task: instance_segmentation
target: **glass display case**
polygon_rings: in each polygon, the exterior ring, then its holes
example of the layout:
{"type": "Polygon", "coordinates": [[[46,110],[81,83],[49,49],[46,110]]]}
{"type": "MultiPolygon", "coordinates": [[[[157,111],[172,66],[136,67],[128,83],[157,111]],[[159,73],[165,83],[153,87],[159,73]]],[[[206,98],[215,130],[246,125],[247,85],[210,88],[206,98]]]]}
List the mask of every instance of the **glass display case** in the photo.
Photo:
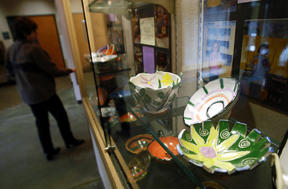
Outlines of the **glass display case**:
{"type": "Polygon", "coordinates": [[[120,186],[114,183],[114,187],[135,188],[176,188],[180,186],[186,188],[273,188],[272,171],[269,162],[271,153],[277,153],[279,144],[287,128],[287,61],[287,38],[288,16],[283,7],[288,6],[284,0],[280,4],[271,1],[239,0],[202,0],[193,2],[160,0],[156,1],[144,0],[106,0],[92,1],[82,0],[83,16],[89,52],[83,53],[87,66],[83,73],[87,100],[86,111],[93,116],[90,120],[94,134],[104,146],[102,153],[110,160],[110,179],[118,178],[120,186]]]}

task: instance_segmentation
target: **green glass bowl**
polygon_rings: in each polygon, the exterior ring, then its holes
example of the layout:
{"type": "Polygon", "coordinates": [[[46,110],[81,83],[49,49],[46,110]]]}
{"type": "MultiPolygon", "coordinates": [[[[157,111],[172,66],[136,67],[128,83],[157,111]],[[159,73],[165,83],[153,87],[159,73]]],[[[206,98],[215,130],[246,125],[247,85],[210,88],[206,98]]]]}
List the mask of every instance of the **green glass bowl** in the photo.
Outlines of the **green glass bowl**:
{"type": "Polygon", "coordinates": [[[177,147],[179,154],[184,155],[186,159],[197,166],[201,166],[210,173],[219,172],[231,174],[236,171],[240,171],[252,169],[260,163],[266,160],[266,159],[274,150],[270,143],[272,143],[269,137],[263,137],[260,131],[256,129],[251,130],[247,135],[247,125],[243,123],[237,122],[233,125],[232,129],[230,129],[230,125],[228,120],[220,120],[215,128],[212,121],[206,121],[201,124],[195,124],[190,127],[190,132],[184,129],[180,132],[178,137],[179,141],[179,145],[177,147]]]}

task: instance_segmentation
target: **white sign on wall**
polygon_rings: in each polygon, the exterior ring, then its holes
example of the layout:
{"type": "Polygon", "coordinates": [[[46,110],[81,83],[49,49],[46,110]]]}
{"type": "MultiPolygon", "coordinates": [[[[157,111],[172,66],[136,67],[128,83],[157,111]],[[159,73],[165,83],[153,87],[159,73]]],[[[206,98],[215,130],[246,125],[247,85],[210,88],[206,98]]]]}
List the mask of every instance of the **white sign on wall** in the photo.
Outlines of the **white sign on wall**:
{"type": "Polygon", "coordinates": [[[148,18],[144,18],[140,19],[140,32],[141,38],[140,36],[141,42],[141,44],[152,45],[154,46],[155,44],[155,36],[154,21],[154,17],[150,17],[148,18]]]}

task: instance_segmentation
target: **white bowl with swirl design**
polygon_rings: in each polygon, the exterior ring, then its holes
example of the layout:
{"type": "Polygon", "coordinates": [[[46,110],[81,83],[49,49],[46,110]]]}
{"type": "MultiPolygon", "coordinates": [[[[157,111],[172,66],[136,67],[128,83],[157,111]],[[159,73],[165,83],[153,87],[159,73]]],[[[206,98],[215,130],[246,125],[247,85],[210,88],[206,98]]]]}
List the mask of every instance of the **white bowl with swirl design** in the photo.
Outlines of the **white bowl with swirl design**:
{"type": "Polygon", "coordinates": [[[192,96],[189,100],[184,112],[184,121],[186,125],[192,125],[196,123],[200,123],[207,120],[211,120],[217,123],[221,119],[228,119],[232,108],[237,101],[239,94],[239,83],[236,79],[230,78],[221,78],[212,81],[197,90],[192,96]]]}

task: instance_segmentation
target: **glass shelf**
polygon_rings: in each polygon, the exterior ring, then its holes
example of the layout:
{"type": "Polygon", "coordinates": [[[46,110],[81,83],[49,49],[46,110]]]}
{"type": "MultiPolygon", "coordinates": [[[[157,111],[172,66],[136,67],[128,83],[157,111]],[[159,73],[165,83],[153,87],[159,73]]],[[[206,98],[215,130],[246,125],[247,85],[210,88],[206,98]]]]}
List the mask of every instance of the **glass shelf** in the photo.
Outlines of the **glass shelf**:
{"type": "Polygon", "coordinates": [[[94,0],[94,1],[90,3],[89,8],[90,11],[93,12],[99,12],[108,14],[111,13],[115,14],[119,14],[123,15],[128,13],[128,10],[131,6],[131,2],[126,1],[126,0],[108,1],[100,1],[94,0]]]}
{"type": "Polygon", "coordinates": [[[131,71],[131,68],[121,68],[119,69],[118,69],[114,71],[105,71],[103,72],[97,71],[94,73],[98,76],[106,75],[119,73],[124,72],[131,71]]]}
{"type": "MultiPolygon", "coordinates": [[[[139,109],[131,97],[126,97],[125,99],[121,99],[126,106],[127,112],[131,112],[138,119],[133,122],[127,123],[114,123],[110,125],[111,135],[117,147],[128,165],[136,158],[143,156],[143,154],[150,159],[147,170],[147,175],[142,179],[137,182],[141,188],[148,188],[154,186],[158,183],[159,187],[163,187],[174,188],[178,186],[190,187],[195,188],[201,183],[215,185],[220,185],[226,188],[238,188],[235,186],[239,185],[246,188],[255,188],[255,186],[262,188],[271,188],[272,184],[271,174],[272,174],[269,164],[270,159],[267,160],[259,165],[251,171],[246,171],[232,174],[232,175],[218,173],[212,174],[208,173],[207,171],[188,162],[184,157],[179,155],[173,156],[171,161],[160,160],[150,155],[147,149],[140,154],[136,155],[129,152],[125,146],[126,143],[131,137],[139,135],[148,134],[152,135],[154,139],[158,141],[162,147],[166,146],[159,139],[164,136],[171,136],[178,137],[179,132],[183,129],[190,129],[184,125],[183,116],[184,109],[189,99],[188,97],[180,97],[173,103],[168,112],[158,115],[152,115],[139,109]],[[251,183],[254,178],[255,182],[251,183]],[[158,179],[163,180],[162,183],[158,179]]],[[[170,150],[166,148],[167,153],[172,154],[170,150]]],[[[277,150],[277,145],[273,147],[277,150]]],[[[231,125],[233,125],[233,121],[231,121],[231,125]]]]}
{"type": "MultiPolygon", "coordinates": [[[[124,111],[131,112],[137,119],[133,122],[111,123],[110,127],[111,131],[111,136],[126,162],[128,166],[135,158],[143,156],[149,156],[150,162],[147,171],[147,175],[142,179],[137,182],[141,188],[148,188],[153,186],[166,187],[177,187],[179,183],[177,181],[186,176],[185,172],[181,169],[179,169],[179,163],[184,166],[177,157],[174,162],[173,160],[168,161],[157,159],[151,156],[147,150],[137,155],[132,153],[127,150],[126,143],[130,138],[139,135],[150,134],[155,140],[159,140],[159,137],[172,136],[177,137],[178,131],[181,127],[177,127],[177,123],[180,119],[182,122],[182,115],[189,97],[182,97],[177,99],[173,104],[168,112],[160,115],[153,115],[145,112],[136,105],[132,97],[125,97],[127,98],[118,99],[118,101],[122,101],[121,107],[126,106],[124,111]],[[170,177],[169,181],[166,180],[170,177]]],[[[191,176],[193,181],[186,179],[182,179],[181,185],[188,187],[188,186],[192,186],[196,187],[199,181],[191,176]]],[[[164,146],[164,145],[161,141],[161,145],[164,146]]],[[[168,153],[172,153],[169,150],[168,153]]]]}

